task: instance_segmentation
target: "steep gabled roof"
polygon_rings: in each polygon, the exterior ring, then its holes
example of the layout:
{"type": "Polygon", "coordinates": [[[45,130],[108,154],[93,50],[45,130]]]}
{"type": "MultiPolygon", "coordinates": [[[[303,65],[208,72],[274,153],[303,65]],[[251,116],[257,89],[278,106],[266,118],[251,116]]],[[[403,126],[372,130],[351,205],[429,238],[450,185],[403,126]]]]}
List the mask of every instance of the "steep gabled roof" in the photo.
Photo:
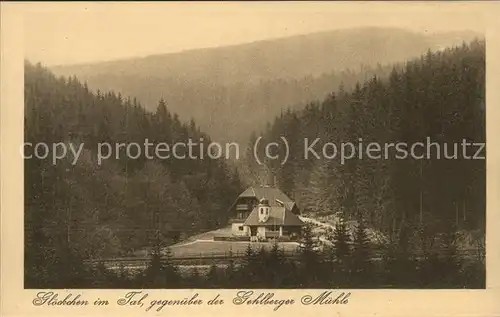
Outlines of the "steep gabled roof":
{"type": "Polygon", "coordinates": [[[245,219],[244,225],[255,226],[262,225],[266,225],[301,226],[305,223],[297,217],[299,216],[294,214],[289,210],[282,206],[270,206],[269,219],[265,222],[259,222],[258,211],[258,207],[254,208],[246,220],[245,219]]]}
{"type": "Polygon", "coordinates": [[[269,200],[270,206],[280,206],[280,203],[277,201],[281,201],[287,208],[292,207],[294,202],[285,194],[277,188],[264,186],[265,187],[250,187],[245,190],[239,197],[254,197],[258,200],[265,198],[269,200]]]}

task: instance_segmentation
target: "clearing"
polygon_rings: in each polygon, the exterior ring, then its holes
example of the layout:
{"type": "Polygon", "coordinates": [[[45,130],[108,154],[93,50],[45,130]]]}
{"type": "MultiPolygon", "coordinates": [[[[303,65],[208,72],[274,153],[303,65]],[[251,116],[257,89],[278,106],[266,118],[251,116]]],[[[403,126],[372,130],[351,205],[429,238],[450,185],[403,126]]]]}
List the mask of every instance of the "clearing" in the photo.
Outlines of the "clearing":
{"type": "MultiPolygon", "coordinates": [[[[224,241],[202,240],[195,240],[193,241],[185,242],[170,246],[171,252],[174,258],[195,257],[224,256],[228,256],[231,252],[233,256],[240,256],[244,254],[249,244],[253,250],[259,250],[263,247],[267,249],[271,249],[273,245],[273,242],[258,242],[224,241]]],[[[279,248],[288,254],[297,251],[299,244],[295,242],[278,242],[279,248]]]]}

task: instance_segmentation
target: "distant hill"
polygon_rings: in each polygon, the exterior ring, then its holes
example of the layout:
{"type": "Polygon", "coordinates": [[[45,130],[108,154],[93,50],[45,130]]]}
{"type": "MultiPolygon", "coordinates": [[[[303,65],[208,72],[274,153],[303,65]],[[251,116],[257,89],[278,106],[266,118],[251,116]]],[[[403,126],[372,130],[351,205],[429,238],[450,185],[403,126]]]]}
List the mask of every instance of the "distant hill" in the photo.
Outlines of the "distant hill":
{"type": "Polygon", "coordinates": [[[130,59],[88,64],[51,67],[56,75],[76,75],[79,79],[88,83],[89,88],[104,91],[113,90],[125,96],[135,97],[150,110],[156,109],[159,98],[164,97],[168,107],[185,121],[194,118],[214,139],[244,141],[252,131],[261,129],[270,119],[279,114],[282,109],[322,98],[329,92],[336,90],[342,81],[349,90],[356,80],[364,81],[367,72],[376,73],[382,71],[380,66],[403,61],[419,56],[429,49],[434,50],[467,42],[480,35],[470,31],[433,34],[423,34],[395,28],[361,28],[323,32],[217,48],[209,48],[130,59]]]}

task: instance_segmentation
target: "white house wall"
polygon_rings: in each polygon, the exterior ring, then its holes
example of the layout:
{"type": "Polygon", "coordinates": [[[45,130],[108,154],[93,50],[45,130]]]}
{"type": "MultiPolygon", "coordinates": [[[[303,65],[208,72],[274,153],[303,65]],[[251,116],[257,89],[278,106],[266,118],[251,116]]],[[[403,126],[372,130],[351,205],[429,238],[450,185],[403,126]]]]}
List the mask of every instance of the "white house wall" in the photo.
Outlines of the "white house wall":
{"type": "Polygon", "coordinates": [[[243,221],[242,223],[232,223],[232,225],[231,230],[233,235],[238,236],[248,236],[250,235],[250,231],[248,226],[244,226],[244,225],[243,221]],[[243,227],[243,230],[240,230],[240,227],[243,227]]]}

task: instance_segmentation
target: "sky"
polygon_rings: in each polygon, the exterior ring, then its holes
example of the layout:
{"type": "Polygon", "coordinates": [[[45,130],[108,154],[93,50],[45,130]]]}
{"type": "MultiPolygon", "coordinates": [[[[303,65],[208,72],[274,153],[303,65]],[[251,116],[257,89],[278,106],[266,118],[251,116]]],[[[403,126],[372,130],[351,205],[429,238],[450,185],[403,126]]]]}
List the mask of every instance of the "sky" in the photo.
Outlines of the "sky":
{"type": "Polygon", "coordinates": [[[61,3],[18,4],[24,18],[24,45],[25,57],[33,62],[40,62],[48,66],[103,61],[182,51],[197,48],[216,47],[329,30],[370,26],[405,28],[420,32],[435,32],[459,30],[471,30],[484,33],[484,11],[479,3],[454,2],[449,4],[434,2],[424,4],[412,2],[400,3],[368,3],[298,2],[276,3],[271,2],[239,3],[136,3],[61,3]]]}

